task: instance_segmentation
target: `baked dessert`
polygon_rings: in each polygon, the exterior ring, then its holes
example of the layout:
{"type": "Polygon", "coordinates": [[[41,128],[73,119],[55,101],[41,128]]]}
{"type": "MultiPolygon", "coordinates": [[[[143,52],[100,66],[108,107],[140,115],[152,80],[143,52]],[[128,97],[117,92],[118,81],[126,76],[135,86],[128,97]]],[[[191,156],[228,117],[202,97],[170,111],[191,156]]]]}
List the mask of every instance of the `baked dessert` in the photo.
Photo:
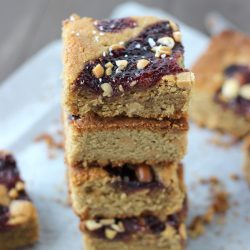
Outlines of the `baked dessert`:
{"type": "Polygon", "coordinates": [[[63,41],[64,47],[63,54],[64,104],[67,112],[73,115],[83,117],[89,112],[93,112],[102,117],[124,116],[133,117],[154,118],[161,119],[167,117],[177,119],[187,114],[190,92],[194,79],[194,75],[183,67],[183,47],[181,41],[181,34],[177,25],[171,21],[158,19],[154,17],[133,17],[109,20],[98,20],[91,18],[81,18],[74,14],[63,25],[63,41]]]}
{"type": "Polygon", "coordinates": [[[198,60],[195,64],[192,69],[196,76],[196,82],[193,93],[190,114],[192,119],[201,126],[205,126],[211,129],[216,129],[226,133],[232,134],[236,138],[242,137],[249,133],[250,129],[250,48],[250,38],[243,34],[235,31],[226,31],[212,39],[211,43],[207,50],[198,60]]]}
{"type": "Polygon", "coordinates": [[[34,206],[25,190],[25,185],[21,178],[18,170],[16,164],[15,160],[12,155],[4,151],[0,151],[0,250],[11,250],[23,247],[29,245],[34,244],[38,240],[39,234],[39,228],[38,217],[37,212],[34,206]]]}
{"type": "Polygon", "coordinates": [[[243,146],[244,154],[244,172],[246,179],[249,183],[250,185],[250,136],[248,136],[244,141],[244,148],[243,146]]]}
{"type": "Polygon", "coordinates": [[[71,166],[77,166],[82,165],[86,167],[92,165],[105,166],[109,164],[118,165],[122,165],[127,163],[136,164],[147,163],[145,164],[154,165],[163,162],[179,162],[183,157],[186,151],[188,126],[186,117],[179,120],[164,120],[160,121],[153,119],[130,118],[124,117],[102,118],[93,114],[88,114],[83,118],[64,115],[65,149],[66,163],[71,166]]]}
{"type": "Polygon", "coordinates": [[[159,219],[158,217],[151,215],[146,215],[138,217],[129,217],[121,219],[102,219],[83,221],[80,227],[84,233],[84,238],[85,250],[113,250],[117,249],[128,250],[145,250],[143,249],[152,250],[158,249],[165,250],[179,250],[184,249],[186,237],[186,230],[184,222],[186,215],[186,206],[179,212],[169,216],[164,219],[159,219]]]}
{"type": "Polygon", "coordinates": [[[167,163],[156,166],[150,166],[145,164],[137,165],[126,164],[120,167],[111,167],[110,165],[100,168],[99,166],[87,168],[77,167],[69,167],[69,182],[72,206],[76,213],[83,219],[94,219],[99,217],[110,218],[117,218],[137,216],[147,213],[166,218],[166,215],[172,214],[181,209],[186,194],[183,177],[183,169],[181,165],[175,164],[165,164],[167,163]]]}

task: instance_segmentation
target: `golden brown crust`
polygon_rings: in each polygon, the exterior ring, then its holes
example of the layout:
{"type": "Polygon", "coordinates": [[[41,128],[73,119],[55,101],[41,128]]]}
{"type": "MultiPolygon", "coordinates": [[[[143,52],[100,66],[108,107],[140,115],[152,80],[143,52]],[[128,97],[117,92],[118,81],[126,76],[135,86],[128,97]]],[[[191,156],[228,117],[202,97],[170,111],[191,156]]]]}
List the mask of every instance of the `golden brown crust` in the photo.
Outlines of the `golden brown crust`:
{"type": "Polygon", "coordinates": [[[97,131],[106,130],[115,130],[123,128],[132,129],[143,129],[162,130],[160,129],[168,130],[168,129],[174,132],[177,131],[188,131],[188,124],[186,116],[181,119],[177,120],[165,119],[161,121],[150,119],[131,118],[125,117],[117,117],[103,118],[91,113],[89,113],[86,117],[72,121],[74,127],[81,131],[90,131],[99,130],[97,131]]]}
{"type": "Polygon", "coordinates": [[[211,42],[205,53],[197,60],[192,69],[196,77],[196,82],[194,86],[195,90],[199,91],[199,90],[208,92],[213,93],[219,88],[223,82],[223,72],[226,67],[235,64],[245,64],[250,65],[250,38],[244,34],[239,32],[233,31],[227,31],[223,32],[217,36],[214,37],[211,42]]]}

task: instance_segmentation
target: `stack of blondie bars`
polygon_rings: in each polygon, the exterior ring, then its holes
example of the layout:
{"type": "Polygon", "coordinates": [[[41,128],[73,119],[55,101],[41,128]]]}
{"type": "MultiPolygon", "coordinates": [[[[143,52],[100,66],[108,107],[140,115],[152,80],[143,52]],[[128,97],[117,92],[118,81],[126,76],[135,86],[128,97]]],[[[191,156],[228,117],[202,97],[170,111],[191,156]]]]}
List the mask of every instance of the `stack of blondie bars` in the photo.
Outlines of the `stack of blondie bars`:
{"type": "Polygon", "coordinates": [[[65,138],[65,157],[68,168],[69,191],[73,209],[80,218],[80,228],[84,233],[85,250],[142,249],[152,250],[159,249],[180,250],[185,246],[186,233],[184,224],[187,210],[186,192],[183,177],[183,169],[180,163],[186,152],[188,127],[187,116],[190,94],[194,79],[193,74],[183,67],[183,49],[179,27],[172,21],[159,19],[152,17],[135,17],[107,20],[97,20],[73,15],[63,23],[64,58],[64,74],[63,114],[65,138]]]}

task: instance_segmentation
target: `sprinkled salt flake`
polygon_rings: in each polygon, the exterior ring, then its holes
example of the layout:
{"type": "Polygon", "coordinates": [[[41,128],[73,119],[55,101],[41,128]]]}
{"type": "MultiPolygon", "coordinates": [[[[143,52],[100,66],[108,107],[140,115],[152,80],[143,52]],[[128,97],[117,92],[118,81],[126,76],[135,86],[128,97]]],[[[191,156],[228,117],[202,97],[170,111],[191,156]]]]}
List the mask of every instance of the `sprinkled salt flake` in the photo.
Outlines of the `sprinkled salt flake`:
{"type": "Polygon", "coordinates": [[[122,72],[121,69],[117,68],[115,72],[117,74],[121,73],[122,72]]]}
{"type": "Polygon", "coordinates": [[[104,33],[102,32],[99,33],[100,36],[104,36],[104,33]]]}
{"type": "Polygon", "coordinates": [[[94,22],[94,25],[97,25],[98,23],[98,21],[96,19],[94,22]]]}
{"type": "Polygon", "coordinates": [[[124,45],[124,41],[120,41],[119,43],[120,45],[124,45]]]}
{"type": "Polygon", "coordinates": [[[129,56],[127,54],[123,56],[126,58],[129,56]]]}
{"type": "Polygon", "coordinates": [[[161,56],[162,60],[164,58],[166,58],[166,54],[162,54],[161,56]]]}
{"type": "Polygon", "coordinates": [[[151,47],[153,47],[157,44],[156,43],[153,38],[148,38],[148,42],[151,47]]]}
{"type": "Polygon", "coordinates": [[[135,47],[136,48],[138,49],[141,48],[141,44],[136,44],[135,47]]]}
{"type": "Polygon", "coordinates": [[[80,17],[76,14],[72,14],[69,19],[71,20],[69,21],[74,21],[78,19],[80,19],[80,17]]]}
{"type": "Polygon", "coordinates": [[[145,46],[142,48],[145,50],[147,50],[147,47],[145,46]]]}
{"type": "Polygon", "coordinates": [[[99,82],[102,82],[102,78],[101,79],[100,77],[99,82]]]}
{"type": "Polygon", "coordinates": [[[94,34],[98,33],[94,30],[91,32],[94,34]]]}
{"type": "Polygon", "coordinates": [[[80,80],[80,85],[83,85],[84,84],[84,80],[82,80],[81,82],[80,80]]]}
{"type": "Polygon", "coordinates": [[[111,29],[115,27],[115,24],[111,24],[110,27],[111,29]]]}
{"type": "Polygon", "coordinates": [[[80,36],[80,33],[78,32],[77,31],[76,36],[80,36]]]}
{"type": "Polygon", "coordinates": [[[104,29],[104,27],[103,26],[99,26],[99,28],[102,32],[104,29]]]}
{"type": "Polygon", "coordinates": [[[103,54],[104,58],[106,56],[106,52],[104,50],[103,54]]]}

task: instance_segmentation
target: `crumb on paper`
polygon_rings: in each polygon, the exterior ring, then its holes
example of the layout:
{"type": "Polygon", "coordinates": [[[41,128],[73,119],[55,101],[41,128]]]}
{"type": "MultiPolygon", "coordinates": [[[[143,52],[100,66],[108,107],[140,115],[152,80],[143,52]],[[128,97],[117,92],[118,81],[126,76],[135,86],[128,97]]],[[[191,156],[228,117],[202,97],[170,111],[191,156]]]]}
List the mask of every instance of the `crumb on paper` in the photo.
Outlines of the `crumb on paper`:
{"type": "Polygon", "coordinates": [[[210,143],[217,146],[225,148],[229,148],[233,146],[239,142],[239,139],[225,137],[225,136],[221,134],[217,134],[215,135],[207,141],[210,143]]]}
{"type": "Polygon", "coordinates": [[[191,238],[195,239],[204,234],[206,230],[206,225],[208,225],[215,221],[219,224],[225,224],[225,215],[228,210],[230,206],[229,201],[229,193],[224,190],[221,189],[222,185],[221,181],[216,177],[213,176],[207,179],[201,179],[200,182],[202,184],[207,184],[211,185],[211,190],[210,188],[211,196],[211,202],[207,208],[204,214],[195,216],[188,227],[188,232],[191,238]]]}
{"type": "Polygon", "coordinates": [[[232,173],[230,176],[231,180],[235,181],[239,181],[241,178],[238,174],[232,173]]]}
{"type": "Polygon", "coordinates": [[[207,179],[203,178],[200,179],[200,183],[206,185],[210,185],[208,184],[214,185],[218,185],[220,183],[219,179],[215,176],[211,176],[211,177],[207,179]]]}
{"type": "MultiPolygon", "coordinates": [[[[42,133],[35,138],[35,142],[39,142],[43,141],[47,144],[48,150],[48,156],[50,159],[55,158],[55,149],[62,149],[64,148],[64,144],[62,139],[59,140],[61,141],[56,140],[53,136],[48,133],[42,133]]],[[[59,129],[57,132],[57,135],[62,136],[62,134],[59,129]]]]}

